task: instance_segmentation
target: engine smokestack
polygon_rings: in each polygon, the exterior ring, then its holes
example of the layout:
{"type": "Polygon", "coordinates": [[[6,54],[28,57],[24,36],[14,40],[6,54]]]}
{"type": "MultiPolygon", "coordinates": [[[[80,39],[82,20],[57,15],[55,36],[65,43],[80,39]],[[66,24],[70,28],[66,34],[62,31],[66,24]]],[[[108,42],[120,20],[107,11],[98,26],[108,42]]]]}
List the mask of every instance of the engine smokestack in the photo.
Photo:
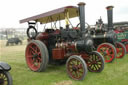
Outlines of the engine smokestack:
{"type": "Polygon", "coordinates": [[[80,28],[83,34],[84,34],[86,30],[85,29],[85,3],[84,2],[80,2],[79,4],[78,2],[79,10],[79,14],[80,24],[80,28]]]}
{"type": "Polygon", "coordinates": [[[108,6],[106,7],[107,11],[108,23],[108,30],[112,30],[113,28],[113,8],[115,7],[111,6],[108,6]]]}

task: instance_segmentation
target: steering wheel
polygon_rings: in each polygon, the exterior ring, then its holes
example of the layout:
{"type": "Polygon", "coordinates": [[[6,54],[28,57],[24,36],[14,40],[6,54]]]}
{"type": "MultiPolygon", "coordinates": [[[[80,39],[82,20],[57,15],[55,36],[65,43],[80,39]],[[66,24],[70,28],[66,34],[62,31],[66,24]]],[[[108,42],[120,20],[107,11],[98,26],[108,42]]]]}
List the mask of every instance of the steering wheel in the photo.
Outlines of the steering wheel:
{"type": "MultiPolygon", "coordinates": [[[[95,30],[92,28],[89,27],[91,26],[87,23],[85,23],[85,27],[86,27],[88,33],[93,35],[94,33],[95,35],[95,30]]],[[[79,22],[76,27],[77,28],[79,28],[80,24],[79,22]]]]}
{"type": "MultiPolygon", "coordinates": [[[[90,27],[91,26],[87,23],[85,23],[85,26],[88,30],[90,27]]],[[[79,22],[76,26],[76,28],[79,28],[80,24],[79,22]]]]}
{"type": "Polygon", "coordinates": [[[31,39],[35,39],[37,35],[38,32],[37,31],[35,27],[33,26],[29,26],[27,30],[27,36],[31,39]]]}

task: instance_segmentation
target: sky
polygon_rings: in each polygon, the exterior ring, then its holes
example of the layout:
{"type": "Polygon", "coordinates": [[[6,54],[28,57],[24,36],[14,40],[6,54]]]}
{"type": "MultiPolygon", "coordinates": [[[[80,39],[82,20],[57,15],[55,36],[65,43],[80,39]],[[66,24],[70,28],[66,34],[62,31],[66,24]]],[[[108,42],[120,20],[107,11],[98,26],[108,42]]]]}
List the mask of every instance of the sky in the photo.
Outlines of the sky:
{"type": "Polygon", "coordinates": [[[19,21],[19,20],[36,15],[49,11],[54,10],[54,9],[70,5],[77,6],[78,3],[80,2],[84,2],[86,3],[85,10],[85,21],[90,24],[93,25],[100,17],[101,16],[104,22],[107,23],[107,13],[105,7],[111,5],[115,6],[114,7],[113,12],[113,21],[115,22],[124,21],[128,21],[128,0],[0,0],[0,28],[27,28],[27,23],[20,24],[19,21]]]}

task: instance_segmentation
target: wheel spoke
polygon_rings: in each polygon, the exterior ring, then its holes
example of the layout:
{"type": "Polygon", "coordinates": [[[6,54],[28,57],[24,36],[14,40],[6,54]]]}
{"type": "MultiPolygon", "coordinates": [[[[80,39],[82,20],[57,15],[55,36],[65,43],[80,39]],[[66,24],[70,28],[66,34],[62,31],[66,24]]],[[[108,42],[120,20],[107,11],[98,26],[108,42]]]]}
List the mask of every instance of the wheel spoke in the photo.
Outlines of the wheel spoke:
{"type": "Polygon", "coordinates": [[[3,79],[6,79],[6,75],[5,76],[4,74],[3,79]]]}
{"type": "Polygon", "coordinates": [[[41,55],[41,52],[38,52],[38,55],[41,55]]]}
{"type": "Polygon", "coordinates": [[[93,63],[90,68],[93,68],[94,67],[93,63]]]}
{"type": "Polygon", "coordinates": [[[92,61],[92,56],[90,56],[90,59],[89,57],[88,62],[92,62],[93,60],[92,61]]]}
{"type": "Polygon", "coordinates": [[[31,50],[32,55],[36,54],[35,53],[35,51],[31,50]]]}
{"type": "Polygon", "coordinates": [[[72,58],[71,63],[75,65],[76,63],[74,58],[73,60],[72,58]]]}
{"type": "Polygon", "coordinates": [[[82,64],[79,64],[77,67],[80,69],[84,68],[83,67],[82,64]]]}
{"type": "Polygon", "coordinates": [[[0,75],[1,79],[3,77],[3,73],[1,73],[0,75]]]}
{"type": "Polygon", "coordinates": [[[36,52],[38,52],[38,47],[36,47],[36,52]]]}
{"type": "Polygon", "coordinates": [[[78,78],[78,75],[76,70],[75,73],[75,77],[78,78]]]}
{"type": "Polygon", "coordinates": [[[71,62],[69,62],[68,65],[75,65],[71,62]]]}
{"type": "Polygon", "coordinates": [[[33,53],[36,53],[34,48],[31,46],[28,47],[32,50],[33,53]]]}
{"type": "Polygon", "coordinates": [[[82,74],[83,74],[83,70],[82,68],[80,72],[80,69],[77,71],[82,74]]]}
{"type": "Polygon", "coordinates": [[[29,55],[31,56],[27,56],[28,58],[32,58],[34,56],[29,55]]]}
{"type": "Polygon", "coordinates": [[[95,55],[92,55],[93,59],[94,62],[95,60],[95,55]]]}
{"type": "Polygon", "coordinates": [[[40,57],[38,57],[38,60],[41,62],[42,61],[40,57]]]}
{"type": "Polygon", "coordinates": [[[79,65],[79,61],[77,59],[76,63],[77,61],[77,65],[79,65]]]}
{"type": "Polygon", "coordinates": [[[92,62],[87,62],[88,67],[89,66],[92,65],[92,62]]]}
{"type": "Polygon", "coordinates": [[[97,69],[98,71],[99,69],[99,68],[97,64],[95,64],[95,65],[97,69]]]}

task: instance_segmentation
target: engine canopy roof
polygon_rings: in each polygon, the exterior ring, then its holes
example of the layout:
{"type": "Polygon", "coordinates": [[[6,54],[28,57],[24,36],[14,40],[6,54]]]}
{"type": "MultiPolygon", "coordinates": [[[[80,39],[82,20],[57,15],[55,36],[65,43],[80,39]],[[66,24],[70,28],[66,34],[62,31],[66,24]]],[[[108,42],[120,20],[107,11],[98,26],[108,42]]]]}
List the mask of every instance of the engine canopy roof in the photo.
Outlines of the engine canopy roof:
{"type": "Polygon", "coordinates": [[[79,15],[78,8],[79,7],[73,6],[68,6],[60,8],[44,13],[34,16],[20,20],[20,23],[29,22],[30,21],[34,21],[42,23],[42,24],[56,21],[60,20],[64,20],[65,18],[65,14],[67,11],[69,15],[67,16],[70,18],[77,17],[79,15]]]}

